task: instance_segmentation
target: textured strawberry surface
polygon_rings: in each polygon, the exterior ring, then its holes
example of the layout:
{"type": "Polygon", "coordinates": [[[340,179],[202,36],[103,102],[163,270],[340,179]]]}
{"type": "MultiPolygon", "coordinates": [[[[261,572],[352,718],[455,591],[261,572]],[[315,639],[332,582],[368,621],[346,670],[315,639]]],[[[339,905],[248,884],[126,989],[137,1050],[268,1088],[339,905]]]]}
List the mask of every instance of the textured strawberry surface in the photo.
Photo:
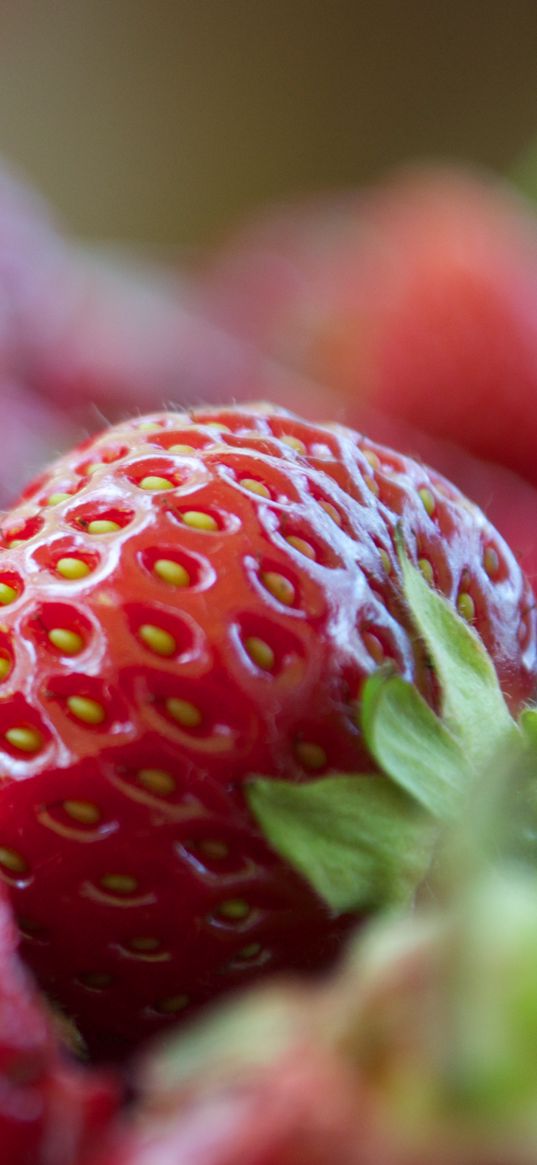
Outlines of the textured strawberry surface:
{"type": "Polygon", "coordinates": [[[60,460],[30,487],[3,523],[0,730],[1,773],[0,874],[9,886],[24,938],[24,953],[43,984],[75,1018],[95,1051],[130,1043],[213,996],[277,966],[321,966],[339,944],[349,920],[331,916],[307,885],[272,852],[246,809],[243,784],[254,773],[300,781],[334,771],[357,773],[373,769],[356,720],[363,681],[388,660],[434,704],[436,687],[402,601],[394,536],[399,526],[411,558],[474,626],[488,648],[509,704],[515,711],[533,692],[537,670],[534,609],[530,590],[508,548],[480,512],[437,474],[340,426],[312,426],[281,410],[250,408],[158,414],[117,426],[60,460]]]}

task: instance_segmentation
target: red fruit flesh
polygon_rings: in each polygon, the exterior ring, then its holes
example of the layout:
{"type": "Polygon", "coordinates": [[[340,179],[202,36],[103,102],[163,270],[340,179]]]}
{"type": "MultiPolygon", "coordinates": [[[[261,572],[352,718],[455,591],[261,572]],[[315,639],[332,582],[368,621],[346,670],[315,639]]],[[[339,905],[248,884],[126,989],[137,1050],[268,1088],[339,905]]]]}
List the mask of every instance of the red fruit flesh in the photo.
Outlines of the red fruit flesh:
{"type": "Polygon", "coordinates": [[[30,488],[3,524],[0,732],[1,784],[0,874],[9,886],[24,935],[24,952],[43,985],[71,1012],[94,1051],[119,1050],[189,1009],[262,973],[280,966],[321,966],[339,945],[349,919],[334,917],[268,846],[246,807],[243,785],[252,773],[301,781],[333,771],[356,773],[374,769],[357,724],[356,709],[364,679],[387,660],[434,702],[436,692],[401,598],[394,529],[400,527],[410,555],[442,592],[470,617],[492,656],[509,705],[516,711],[534,689],[537,672],[534,600],[508,548],[480,513],[439,475],[340,426],[311,426],[286,412],[254,407],[157,415],[118,426],[60,460],[30,488]]]}

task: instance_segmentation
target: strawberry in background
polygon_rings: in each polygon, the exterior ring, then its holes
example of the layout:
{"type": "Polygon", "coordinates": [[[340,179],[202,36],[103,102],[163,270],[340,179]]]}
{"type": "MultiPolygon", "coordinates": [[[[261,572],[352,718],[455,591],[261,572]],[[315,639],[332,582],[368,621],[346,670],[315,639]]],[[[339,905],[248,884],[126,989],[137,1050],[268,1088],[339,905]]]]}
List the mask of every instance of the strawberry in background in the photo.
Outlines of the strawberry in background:
{"type": "Polygon", "coordinates": [[[315,385],[302,386],[299,379],[276,367],[252,345],[228,334],[192,313],[181,279],[171,265],[137,256],[122,248],[86,246],[67,237],[43,200],[3,163],[0,167],[0,399],[3,405],[2,456],[0,463],[0,505],[10,503],[29,476],[65,448],[110,422],[143,410],[177,404],[259,396],[269,392],[282,403],[299,405],[309,416],[329,415],[329,394],[315,385]]]}
{"type": "Polygon", "coordinates": [[[531,574],[537,571],[537,551],[531,532],[535,510],[537,423],[537,226],[528,206],[501,182],[455,169],[424,167],[397,174],[383,185],[360,194],[318,198],[265,214],[238,233],[200,275],[200,306],[224,326],[335,390],[331,411],[380,440],[394,443],[445,471],[482,506],[514,545],[519,545],[531,574]],[[471,459],[455,452],[462,447],[471,459]]]}

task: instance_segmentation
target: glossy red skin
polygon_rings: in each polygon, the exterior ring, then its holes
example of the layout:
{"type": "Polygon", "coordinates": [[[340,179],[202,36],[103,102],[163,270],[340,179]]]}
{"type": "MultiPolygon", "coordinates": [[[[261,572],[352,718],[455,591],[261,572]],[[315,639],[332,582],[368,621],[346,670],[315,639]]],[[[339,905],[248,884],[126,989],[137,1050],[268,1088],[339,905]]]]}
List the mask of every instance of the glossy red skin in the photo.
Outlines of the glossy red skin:
{"type": "Polygon", "coordinates": [[[269,849],[247,810],[242,784],[256,772],[298,781],[331,771],[362,772],[373,768],[355,720],[362,681],[378,666],[379,649],[434,702],[435,689],[401,601],[394,530],[400,524],[410,556],[430,559],[437,585],[454,601],[463,589],[475,600],[475,625],[491,654],[508,701],[515,710],[533,693],[537,673],[534,602],[510,551],[481,514],[440,476],[341,427],[314,427],[285,412],[252,408],[161,415],[115,428],[66,457],[33,485],[4,523],[4,576],[20,595],[3,609],[2,647],[14,663],[0,690],[0,743],[4,781],[0,787],[0,845],[15,851],[24,864],[17,872],[0,865],[25,933],[24,952],[43,985],[72,1013],[94,1052],[115,1054],[171,1020],[167,999],[186,996],[186,1011],[277,966],[319,968],[339,946],[350,920],[332,917],[309,888],[269,849]],[[172,631],[178,649],[169,660],[147,649],[137,631],[147,621],[172,631]],[[175,558],[188,566],[191,586],[173,588],[151,572],[154,555],[175,558]],[[47,639],[51,625],[79,630],[85,645],[78,657],[62,655],[47,639]],[[65,701],[77,694],[100,702],[106,717],[97,727],[77,721],[65,701]],[[187,700],[202,712],[199,728],[180,727],[163,706],[169,696],[187,700]],[[41,733],[40,747],[30,755],[9,744],[4,733],[16,725],[31,725],[41,733]],[[292,606],[277,601],[260,579],[265,570],[280,571],[295,587],[292,606]],[[56,559],[71,554],[84,556],[92,568],[86,578],[74,582],[57,575],[56,559]],[[147,768],[166,770],[176,785],[165,797],[142,786],[136,773],[147,768]],[[257,636],[274,647],[273,671],[257,667],[244,648],[248,636],[257,636]],[[91,825],[72,822],[61,806],[72,799],[91,803],[98,817],[91,825]],[[178,515],[193,508],[214,515],[219,529],[211,532],[187,527],[178,515]],[[125,524],[115,534],[90,534],[86,524],[104,513],[125,524]],[[128,890],[104,893],[100,878],[120,874],[136,880],[128,890]],[[146,492],[138,483],[148,472],[169,478],[174,488],[146,492]],[[243,476],[264,482],[272,494],[268,500],[240,485],[243,476]],[[219,914],[222,903],[239,900],[245,917],[233,920],[219,914]],[[301,740],[321,747],[314,766],[299,758],[301,740]],[[489,545],[499,554],[496,577],[488,576],[482,558],[489,545]],[[294,534],[315,549],[315,562],[285,541],[294,534]],[[226,856],[210,857],[199,846],[216,841],[229,847],[226,856]],[[151,951],[134,950],[130,944],[141,937],[159,941],[151,951]],[[430,489],[436,508],[430,517],[418,491],[430,489]],[[175,443],[196,445],[194,455],[166,452],[175,443]],[[45,500],[60,488],[71,495],[54,507],[45,500]],[[334,506],[340,526],[319,502],[334,506]],[[302,442],[298,452],[280,438],[302,442]],[[391,561],[388,575],[381,548],[391,561]]]}
{"type": "Polygon", "coordinates": [[[537,485],[537,228],[527,205],[499,181],[454,168],[412,168],[363,193],[313,199],[269,212],[238,232],[202,275],[199,300],[207,312],[238,335],[248,337],[264,351],[331,386],[340,392],[350,423],[360,423],[361,407],[384,411],[440,439],[453,441],[479,457],[502,464],[537,485]]]}

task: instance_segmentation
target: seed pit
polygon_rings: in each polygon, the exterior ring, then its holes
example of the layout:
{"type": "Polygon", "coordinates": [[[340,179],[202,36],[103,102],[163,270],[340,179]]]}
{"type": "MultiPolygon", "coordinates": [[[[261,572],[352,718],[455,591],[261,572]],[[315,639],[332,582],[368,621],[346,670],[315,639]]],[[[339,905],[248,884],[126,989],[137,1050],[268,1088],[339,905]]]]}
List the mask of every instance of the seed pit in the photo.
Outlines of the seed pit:
{"type": "Polygon", "coordinates": [[[157,493],[170,491],[185,483],[191,475],[191,468],[187,465],[179,466],[175,460],[160,458],[146,458],[125,466],[124,473],[128,480],[136,487],[148,493],[157,493]]]}
{"type": "Polygon", "coordinates": [[[9,527],[2,534],[3,545],[7,548],[24,543],[39,533],[43,527],[44,519],[39,515],[33,515],[22,522],[9,527]]]}
{"type": "Polygon", "coordinates": [[[66,516],[68,523],[75,528],[94,536],[114,533],[126,527],[132,520],[134,515],[132,510],[125,509],[113,506],[101,506],[89,502],[70,511],[66,516]]]}
{"type": "Polygon", "coordinates": [[[51,652],[53,656],[71,658],[81,653],[92,639],[92,627],[89,620],[78,610],[68,604],[58,603],[49,603],[40,605],[25,625],[25,633],[31,636],[38,646],[51,652]]]}
{"type": "Polygon", "coordinates": [[[248,665],[259,674],[265,673],[276,677],[285,669],[299,665],[299,671],[296,676],[297,680],[302,673],[303,647],[300,639],[274,619],[267,618],[247,612],[238,618],[232,629],[232,636],[241,648],[248,661],[248,665]]]}
{"type": "Polygon", "coordinates": [[[296,605],[297,599],[297,586],[289,574],[283,573],[281,570],[270,564],[266,563],[261,568],[259,576],[262,586],[276,602],[286,607],[291,607],[296,605]]]}
{"type": "Polygon", "coordinates": [[[186,615],[182,616],[175,615],[166,609],[148,604],[131,604],[125,607],[125,615],[131,633],[148,653],[161,659],[180,658],[183,662],[188,658],[200,655],[203,649],[203,637],[201,631],[186,615]]]}
{"type": "Polygon", "coordinates": [[[83,580],[95,570],[99,563],[99,558],[98,554],[83,548],[72,538],[62,538],[53,543],[42,544],[33,552],[32,557],[41,571],[48,571],[53,573],[59,578],[69,583],[83,580]]]}
{"type": "Polygon", "coordinates": [[[318,771],[324,768],[327,763],[327,755],[323,747],[319,744],[310,740],[299,740],[295,742],[293,751],[296,759],[303,768],[309,771],[318,771]]]}
{"type": "Polygon", "coordinates": [[[163,545],[146,547],[139,553],[138,560],[146,571],[150,573],[153,579],[163,586],[163,597],[166,589],[179,588],[204,589],[211,585],[216,576],[213,567],[206,559],[191,552],[187,552],[180,548],[163,545]]]}
{"type": "Polygon", "coordinates": [[[89,990],[98,992],[103,991],[112,986],[113,982],[113,976],[107,972],[94,971],[82,974],[77,977],[77,982],[82,986],[89,990]]]}
{"type": "Polygon", "coordinates": [[[0,575],[0,606],[8,606],[15,602],[22,594],[24,589],[22,578],[15,571],[3,571],[0,575]]]}
{"type": "Polygon", "coordinates": [[[91,732],[103,731],[108,732],[113,730],[113,725],[120,726],[128,721],[128,709],[119,693],[97,677],[77,673],[67,670],[48,676],[41,696],[48,703],[53,702],[58,704],[64,714],[77,726],[91,732]]]}
{"type": "Polygon", "coordinates": [[[159,1014],[166,1015],[176,1015],[183,1011],[188,1005],[190,1001],[189,997],[185,994],[178,994],[171,996],[165,997],[159,1000],[155,1005],[155,1009],[159,1014]]]}

